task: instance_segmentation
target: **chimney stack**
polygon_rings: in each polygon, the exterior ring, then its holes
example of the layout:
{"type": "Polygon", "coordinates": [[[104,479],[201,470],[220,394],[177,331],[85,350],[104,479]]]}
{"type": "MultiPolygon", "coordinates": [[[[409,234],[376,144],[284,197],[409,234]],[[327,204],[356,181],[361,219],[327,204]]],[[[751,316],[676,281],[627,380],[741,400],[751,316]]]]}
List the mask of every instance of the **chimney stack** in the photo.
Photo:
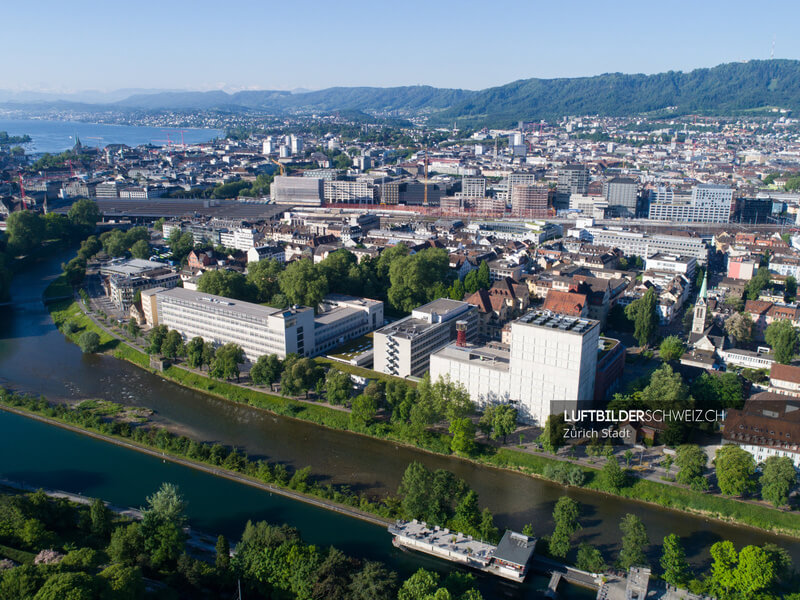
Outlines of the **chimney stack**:
{"type": "Polygon", "coordinates": [[[467,343],[466,341],[466,337],[468,322],[464,320],[460,320],[456,322],[456,330],[457,334],[456,341],[456,345],[460,347],[466,347],[467,343]]]}

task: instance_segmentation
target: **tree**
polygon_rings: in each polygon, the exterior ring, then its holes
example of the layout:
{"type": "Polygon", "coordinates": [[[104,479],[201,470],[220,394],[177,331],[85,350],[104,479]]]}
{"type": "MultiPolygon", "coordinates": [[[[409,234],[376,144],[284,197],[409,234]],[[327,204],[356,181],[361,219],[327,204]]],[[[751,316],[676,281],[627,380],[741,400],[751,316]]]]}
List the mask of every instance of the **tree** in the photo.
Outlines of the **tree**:
{"type": "Polygon", "coordinates": [[[145,590],[145,586],[140,567],[127,566],[120,564],[112,564],[99,573],[99,577],[106,582],[108,589],[111,593],[109,597],[115,600],[139,600],[144,598],[145,590]]]}
{"type": "Polygon", "coordinates": [[[103,501],[98,498],[94,498],[90,507],[90,513],[91,531],[93,535],[100,539],[104,540],[111,534],[112,518],[112,514],[103,501]]]}
{"type": "Polygon", "coordinates": [[[439,579],[439,575],[434,572],[430,572],[420,568],[417,572],[404,582],[398,591],[397,600],[433,600],[438,589],[439,579]]]}
{"type": "Polygon", "coordinates": [[[215,547],[215,566],[220,571],[226,571],[230,566],[230,546],[227,539],[224,535],[219,535],[215,547]]]}
{"type": "Polygon", "coordinates": [[[46,233],[46,225],[44,219],[37,213],[27,210],[12,212],[6,219],[6,233],[8,237],[8,245],[15,254],[27,254],[41,245],[46,233]]]}
{"type": "Polygon", "coordinates": [[[776,362],[783,364],[789,364],[797,352],[798,340],[798,335],[796,330],[788,319],[782,319],[771,322],[767,327],[765,333],[765,340],[772,348],[774,352],[776,362]]]}
{"type": "Polygon", "coordinates": [[[517,410],[511,406],[506,404],[490,405],[485,408],[484,412],[479,421],[479,426],[482,431],[492,439],[496,440],[502,437],[505,445],[507,436],[515,431],[517,422],[517,410]]]}
{"type": "Polygon", "coordinates": [[[144,550],[148,554],[151,564],[157,568],[170,564],[174,564],[183,551],[184,543],[187,537],[183,530],[186,521],[185,510],[186,505],[178,489],[174,484],[164,483],[159,490],[147,498],[147,507],[142,510],[141,532],[144,543],[144,550]]]}
{"type": "Polygon", "coordinates": [[[78,339],[78,344],[83,353],[95,353],[99,350],[100,344],[100,339],[98,334],[93,331],[84,331],[78,339]]]}
{"type": "Polygon", "coordinates": [[[491,286],[490,272],[488,264],[485,260],[482,261],[477,271],[476,281],[479,289],[486,289],[488,290],[491,286]]]}
{"type": "Polygon", "coordinates": [[[56,573],[50,576],[36,594],[33,600],[94,600],[95,596],[95,587],[93,579],[90,575],[82,572],[75,573],[56,573]]]}
{"type": "Polygon", "coordinates": [[[272,259],[264,259],[257,262],[249,264],[246,279],[252,290],[255,290],[255,296],[258,302],[270,302],[280,289],[278,281],[278,277],[283,270],[283,266],[279,261],[272,259]]]}
{"type": "Polygon", "coordinates": [[[220,270],[211,270],[203,273],[198,280],[198,291],[205,293],[242,300],[250,300],[253,296],[253,292],[244,275],[236,271],[220,270]]]}
{"type": "Polygon", "coordinates": [[[658,298],[654,288],[649,288],[642,298],[632,301],[625,309],[625,316],[634,323],[634,336],[637,340],[640,346],[645,346],[655,338],[658,332],[659,321],[658,308],[658,298]]]}
{"type": "Polygon", "coordinates": [[[165,358],[175,359],[185,354],[185,348],[181,334],[175,330],[169,330],[162,343],[160,352],[165,358]]]}
{"type": "Polygon", "coordinates": [[[276,354],[270,354],[268,355],[261,355],[251,369],[250,374],[251,380],[258,385],[266,385],[274,383],[280,380],[282,369],[282,363],[276,354]]]}
{"type": "Polygon", "coordinates": [[[797,474],[792,461],[790,457],[784,457],[772,456],[767,458],[764,463],[760,479],[762,499],[770,502],[777,507],[787,504],[790,492],[797,484],[797,474]]]}
{"type": "Polygon", "coordinates": [[[125,526],[123,525],[119,526],[112,532],[107,552],[113,562],[128,565],[133,565],[139,563],[144,554],[144,542],[141,530],[141,525],[138,521],[125,526]]]}
{"type": "Polygon", "coordinates": [[[79,257],[75,257],[65,264],[62,268],[68,284],[74,288],[80,285],[85,280],[86,266],[85,260],[79,257]]]}
{"type": "Polygon", "coordinates": [[[579,545],[576,560],[576,567],[581,570],[587,571],[591,573],[602,573],[606,570],[607,566],[600,550],[584,542],[579,545]]]}
{"type": "Polygon", "coordinates": [[[776,572],[774,563],[770,554],[762,548],[755,546],[746,546],[737,554],[736,549],[730,541],[722,541],[714,544],[711,548],[711,555],[713,560],[711,570],[711,580],[714,591],[718,593],[725,598],[753,598],[756,594],[769,588],[775,578],[776,572]]]}
{"type": "Polygon", "coordinates": [[[374,397],[364,394],[360,394],[351,402],[351,412],[350,419],[356,424],[363,427],[369,425],[374,419],[378,409],[377,401],[374,397]]]}
{"type": "Polygon", "coordinates": [[[71,207],[67,215],[71,222],[78,230],[79,237],[84,237],[95,231],[97,224],[101,218],[100,212],[97,203],[89,199],[84,198],[76,201],[71,207]]]}
{"type": "Polygon", "coordinates": [[[306,393],[311,389],[315,389],[318,381],[322,379],[324,375],[324,370],[312,360],[307,358],[301,358],[291,361],[287,359],[284,363],[284,370],[281,379],[281,391],[284,395],[295,396],[302,393],[306,393]]]}
{"type": "Polygon", "coordinates": [[[627,571],[631,566],[648,566],[645,550],[649,543],[645,526],[637,516],[632,514],[626,514],[620,524],[620,528],[623,533],[622,546],[619,555],[618,564],[619,568],[627,571]]]}
{"type": "Polygon", "coordinates": [[[737,312],[741,312],[744,308],[744,299],[740,296],[731,295],[726,298],[723,304],[728,307],[737,312]]]}
{"type": "Polygon", "coordinates": [[[466,275],[464,279],[464,289],[466,294],[472,294],[478,291],[479,287],[477,275],[477,270],[470,270],[466,275]]]}
{"type": "Polygon", "coordinates": [[[675,461],[679,469],[676,478],[678,482],[689,486],[693,489],[705,489],[707,484],[704,473],[708,458],[704,451],[697,445],[685,444],[677,447],[675,461]]]}
{"type": "Polygon", "coordinates": [[[549,551],[552,556],[559,558],[564,558],[567,554],[570,548],[570,537],[581,527],[578,523],[578,518],[580,511],[579,506],[577,502],[563,495],[556,503],[553,512],[553,518],[555,526],[553,533],[550,540],[549,551]]]}
{"type": "Polygon", "coordinates": [[[717,482],[722,494],[733,496],[741,496],[752,489],[756,483],[752,479],[756,469],[755,462],[751,454],[736,445],[727,444],[717,450],[715,460],[717,482]]]}
{"type": "Polygon", "coordinates": [[[318,268],[319,272],[324,275],[329,284],[330,291],[340,293],[352,293],[354,283],[350,279],[350,274],[351,270],[357,263],[357,258],[353,253],[346,249],[341,249],[331,253],[323,260],[319,263],[318,268]]]}
{"type": "Polygon", "coordinates": [[[130,247],[131,254],[134,258],[143,259],[149,259],[150,255],[150,246],[148,242],[144,240],[138,240],[130,247]]]}
{"type": "Polygon", "coordinates": [[[382,564],[377,562],[366,561],[362,569],[353,574],[348,587],[350,594],[351,600],[396,600],[397,577],[395,573],[387,570],[382,564]]]}
{"type": "Polygon", "coordinates": [[[135,318],[131,318],[128,322],[126,326],[127,333],[131,338],[135,340],[138,336],[141,330],[135,318]]]}
{"type": "Polygon", "coordinates": [[[686,350],[686,347],[683,341],[677,336],[672,335],[665,338],[661,343],[659,349],[659,354],[662,360],[667,361],[674,361],[680,359],[686,350]]]}
{"type": "Polygon", "coordinates": [[[322,299],[328,292],[329,286],[327,278],[309,258],[303,259],[290,263],[278,277],[279,286],[281,291],[291,304],[303,305],[316,309],[322,299]]]}
{"type": "Polygon", "coordinates": [[[745,296],[750,300],[758,300],[763,289],[769,286],[771,281],[771,275],[767,266],[763,266],[758,269],[756,273],[745,286],[745,296]]]}
{"type": "Polygon", "coordinates": [[[566,422],[563,413],[556,413],[548,416],[543,430],[538,439],[544,449],[549,452],[554,453],[562,446],[566,443],[565,434],[570,427],[566,422]]]}
{"type": "Polygon", "coordinates": [[[456,279],[453,283],[448,291],[448,297],[451,299],[461,301],[463,300],[466,293],[466,291],[463,283],[460,279],[456,279]]]}
{"type": "Polygon", "coordinates": [[[392,263],[389,272],[391,285],[388,294],[388,299],[391,305],[397,310],[409,312],[423,304],[435,299],[434,287],[436,283],[449,281],[450,274],[448,253],[443,249],[429,248],[415,254],[399,258],[392,263]]]}
{"type": "Polygon", "coordinates": [[[213,377],[219,379],[231,379],[235,377],[238,379],[240,372],[239,365],[245,361],[245,357],[244,352],[240,346],[234,343],[228,343],[217,349],[209,370],[209,374],[213,377]]]}
{"type": "Polygon", "coordinates": [[[151,330],[148,336],[149,343],[146,351],[151,354],[156,354],[160,352],[169,330],[165,325],[156,325],[151,330]]]}
{"type": "Polygon", "coordinates": [[[691,394],[700,408],[718,410],[728,408],[741,408],[744,403],[744,388],[741,378],[734,372],[720,373],[710,373],[706,372],[694,380],[691,389],[691,394]]]}
{"type": "Polygon", "coordinates": [[[453,529],[468,535],[473,535],[477,533],[481,517],[477,493],[473,490],[469,490],[456,507],[453,522],[453,529]]]}
{"type": "Polygon", "coordinates": [[[795,277],[789,274],[785,280],[784,284],[785,288],[784,297],[787,302],[795,301],[794,300],[797,294],[797,281],[795,277]]]}
{"type": "Polygon", "coordinates": [[[611,456],[607,460],[601,471],[600,478],[601,483],[605,489],[615,493],[624,486],[627,478],[626,472],[621,468],[617,459],[615,456],[611,456]]]}
{"type": "Polygon", "coordinates": [[[752,327],[753,323],[750,313],[742,312],[737,312],[726,320],[724,326],[725,331],[739,342],[749,342],[752,337],[752,327]]]}
{"type": "Polygon", "coordinates": [[[334,368],[329,368],[325,378],[325,383],[324,385],[327,399],[330,404],[339,405],[344,404],[349,400],[353,385],[349,374],[334,368]]]}
{"type": "Polygon", "coordinates": [[[481,514],[481,520],[478,528],[481,539],[489,541],[495,540],[498,536],[498,531],[494,524],[493,516],[492,515],[488,508],[484,508],[481,514]]]}
{"type": "Polygon", "coordinates": [[[405,469],[398,492],[402,499],[401,504],[403,514],[410,519],[420,519],[424,517],[428,509],[429,497],[429,492],[432,482],[432,474],[421,463],[414,461],[405,469]]]}
{"type": "Polygon", "coordinates": [[[469,456],[475,451],[475,426],[471,419],[467,417],[455,418],[450,421],[449,432],[453,437],[451,441],[451,450],[457,454],[469,456]]]}
{"type": "Polygon", "coordinates": [[[201,365],[203,364],[210,366],[216,355],[216,349],[212,342],[204,342],[202,352],[202,360],[201,365]]]}
{"type": "Polygon", "coordinates": [[[677,587],[685,587],[691,577],[688,563],[686,560],[685,552],[681,544],[679,537],[675,534],[669,534],[664,538],[662,555],[660,561],[660,565],[664,572],[663,579],[668,583],[677,587]]]}
{"type": "Polygon", "coordinates": [[[187,362],[191,368],[197,369],[202,367],[203,363],[203,353],[204,339],[198,336],[191,339],[186,345],[185,350],[187,362]]]}

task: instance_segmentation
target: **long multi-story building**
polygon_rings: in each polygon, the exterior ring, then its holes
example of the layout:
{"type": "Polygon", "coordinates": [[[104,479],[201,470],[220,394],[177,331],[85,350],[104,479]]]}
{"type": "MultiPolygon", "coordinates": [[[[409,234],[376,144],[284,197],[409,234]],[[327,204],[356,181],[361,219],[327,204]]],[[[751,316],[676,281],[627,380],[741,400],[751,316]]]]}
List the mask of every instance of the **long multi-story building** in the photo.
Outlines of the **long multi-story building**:
{"type": "Polygon", "coordinates": [[[550,414],[591,404],[594,399],[594,389],[598,355],[600,322],[591,319],[562,316],[548,311],[533,310],[511,324],[511,346],[493,344],[476,347],[461,341],[447,346],[430,357],[430,379],[446,378],[464,385],[473,401],[482,406],[497,403],[508,403],[518,409],[521,419],[542,425],[550,414]]]}
{"type": "Polygon", "coordinates": [[[477,310],[472,304],[448,299],[438,299],[413,311],[410,316],[395,322],[374,332],[374,368],[381,372],[401,377],[422,376],[429,367],[429,359],[431,354],[449,343],[456,337],[456,326],[458,322],[463,323],[466,339],[473,340],[478,334],[478,317],[477,310]]]}
{"type": "Polygon", "coordinates": [[[263,354],[275,354],[282,358],[291,352],[303,356],[315,356],[368,332],[381,325],[383,320],[383,302],[347,296],[329,296],[323,301],[320,313],[316,317],[313,308],[297,307],[278,309],[181,288],[154,292],[156,307],[152,308],[153,297],[146,299],[150,308],[144,315],[155,320],[147,325],[164,325],[179,332],[185,340],[200,337],[217,346],[232,342],[241,346],[248,361],[254,361],[263,354]]]}
{"type": "Polygon", "coordinates": [[[722,185],[702,184],[694,187],[690,198],[676,196],[671,198],[666,194],[663,200],[658,194],[655,199],[651,198],[648,215],[648,219],[678,222],[715,223],[728,223],[730,219],[733,196],[733,189],[722,185]]]}
{"type": "Polygon", "coordinates": [[[590,179],[588,169],[583,165],[566,165],[558,169],[557,191],[557,195],[556,199],[558,208],[567,208],[569,204],[569,198],[571,194],[587,194],[590,179]]]}
{"type": "Polygon", "coordinates": [[[708,259],[708,247],[705,241],[700,237],[688,235],[654,234],[649,234],[624,230],[620,228],[608,228],[588,227],[583,230],[586,240],[595,245],[619,248],[624,254],[645,257],[658,253],[673,254],[695,257],[699,264],[705,264],[708,259]]]}
{"type": "Polygon", "coordinates": [[[100,274],[104,280],[104,285],[109,297],[117,308],[127,311],[133,303],[137,292],[159,287],[166,288],[175,288],[180,282],[180,276],[165,263],[133,258],[125,260],[115,260],[100,267],[100,274]]]}

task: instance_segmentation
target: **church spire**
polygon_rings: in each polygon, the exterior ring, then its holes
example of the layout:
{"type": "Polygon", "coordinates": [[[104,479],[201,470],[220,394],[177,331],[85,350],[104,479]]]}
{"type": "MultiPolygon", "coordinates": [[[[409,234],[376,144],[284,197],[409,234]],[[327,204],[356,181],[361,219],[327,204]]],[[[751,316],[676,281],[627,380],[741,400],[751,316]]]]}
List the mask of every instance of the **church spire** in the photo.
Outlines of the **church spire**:
{"type": "Polygon", "coordinates": [[[708,272],[706,269],[704,276],[703,282],[701,286],[698,296],[698,301],[703,300],[707,300],[708,294],[707,290],[708,282],[708,272]]]}

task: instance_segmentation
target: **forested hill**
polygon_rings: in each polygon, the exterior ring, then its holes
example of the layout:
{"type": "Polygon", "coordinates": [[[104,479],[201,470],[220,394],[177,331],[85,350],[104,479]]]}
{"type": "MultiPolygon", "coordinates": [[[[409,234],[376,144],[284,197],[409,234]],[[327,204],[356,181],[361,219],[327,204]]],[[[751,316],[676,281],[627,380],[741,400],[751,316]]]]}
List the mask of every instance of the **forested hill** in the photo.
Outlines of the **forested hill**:
{"type": "Polygon", "coordinates": [[[672,71],[653,75],[611,73],[591,77],[548,79],[527,79],[479,91],[416,86],[386,88],[368,87],[337,87],[301,93],[269,90],[228,93],[223,91],[139,93],[113,103],[98,99],[94,105],[134,110],[201,110],[248,111],[274,114],[333,113],[339,111],[356,111],[403,117],[427,115],[434,124],[484,125],[509,126],[520,120],[554,119],[567,115],[631,115],[653,113],[662,114],[672,106],[677,114],[699,113],[721,115],[740,113],[763,113],[772,107],[790,109],[796,117],[800,112],[800,60],[776,59],[723,64],[716,67],[685,72],[672,71]]]}
{"type": "Polygon", "coordinates": [[[511,123],[517,120],[551,119],[566,115],[594,114],[607,115],[629,115],[652,112],[675,106],[678,114],[695,113],[731,114],[769,107],[778,107],[792,110],[795,115],[800,111],[800,60],[769,60],[724,64],[710,69],[697,69],[686,73],[673,71],[652,75],[614,73],[582,78],[542,79],[526,79],[482,91],[438,114],[436,119],[446,122],[458,119],[478,122],[511,123]]]}

